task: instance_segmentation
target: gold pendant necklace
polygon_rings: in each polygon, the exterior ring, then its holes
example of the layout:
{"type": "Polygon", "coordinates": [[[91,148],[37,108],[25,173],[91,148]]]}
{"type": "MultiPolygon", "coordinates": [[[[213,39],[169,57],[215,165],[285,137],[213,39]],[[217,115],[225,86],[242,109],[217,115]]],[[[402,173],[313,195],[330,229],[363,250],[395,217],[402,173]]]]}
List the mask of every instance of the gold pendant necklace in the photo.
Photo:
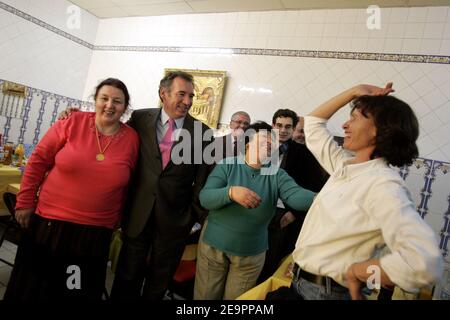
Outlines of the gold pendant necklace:
{"type": "Polygon", "coordinates": [[[111,143],[113,139],[113,137],[112,136],[110,140],[107,144],[103,149],[103,151],[101,147],[99,138],[98,129],[96,124],[93,125],[95,125],[96,135],[99,152],[96,156],[96,160],[100,162],[105,160],[105,156],[104,154],[106,150],[109,146],[111,143]]]}

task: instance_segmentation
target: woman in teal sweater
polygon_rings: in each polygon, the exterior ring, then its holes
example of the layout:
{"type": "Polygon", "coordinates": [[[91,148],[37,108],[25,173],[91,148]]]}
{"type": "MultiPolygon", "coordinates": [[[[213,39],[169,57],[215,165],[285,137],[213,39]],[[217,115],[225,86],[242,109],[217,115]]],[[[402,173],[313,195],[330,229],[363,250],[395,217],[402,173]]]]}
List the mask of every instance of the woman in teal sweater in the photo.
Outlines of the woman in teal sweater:
{"type": "Polygon", "coordinates": [[[200,202],[206,209],[210,210],[208,219],[203,228],[198,247],[196,276],[194,292],[194,299],[199,300],[233,299],[255,286],[257,278],[263,267],[265,258],[265,252],[268,247],[268,236],[267,227],[276,210],[277,202],[279,198],[291,208],[302,211],[306,211],[312,203],[314,193],[298,186],[295,182],[283,169],[269,170],[268,166],[271,159],[272,140],[276,141],[273,135],[271,126],[263,122],[252,124],[245,134],[249,141],[246,145],[245,156],[224,159],[211,173],[200,195],[200,202]]]}

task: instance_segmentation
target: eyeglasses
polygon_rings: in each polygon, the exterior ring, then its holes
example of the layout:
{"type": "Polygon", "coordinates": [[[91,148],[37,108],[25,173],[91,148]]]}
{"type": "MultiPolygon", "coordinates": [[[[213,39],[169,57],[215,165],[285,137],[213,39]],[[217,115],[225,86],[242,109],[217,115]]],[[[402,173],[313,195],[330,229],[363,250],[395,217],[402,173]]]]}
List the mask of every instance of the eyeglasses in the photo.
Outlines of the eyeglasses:
{"type": "Polygon", "coordinates": [[[283,128],[287,130],[289,130],[293,128],[293,126],[288,124],[283,126],[283,124],[279,123],[275,123],[275,127],[278,129],[282,129],[283,128]]]}
{"type": "Polygon", "coordinates": [[[233,122],[239,125],[248,126],[250,125],[250,123],[246,121],[242,121],[230,120],[233,122]]]}

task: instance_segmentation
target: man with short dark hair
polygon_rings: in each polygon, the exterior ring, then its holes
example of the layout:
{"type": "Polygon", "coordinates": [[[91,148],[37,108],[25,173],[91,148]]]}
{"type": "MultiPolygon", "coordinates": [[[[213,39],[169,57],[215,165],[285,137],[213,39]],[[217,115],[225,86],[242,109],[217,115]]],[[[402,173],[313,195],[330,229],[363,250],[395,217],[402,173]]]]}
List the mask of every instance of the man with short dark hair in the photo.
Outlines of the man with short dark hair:
{"type": "Polygon", "coordinates": [[[139,162],[133,179],[130,184],[129,198],[125,207],[122,227],[124,232],[123,242],[111,295],[111,299],[162,299],[167,288],[175,273],[182,256],[188,236],[194,223],[203,220],[206,211],[202,209],[198,201],[198,194],[207,179],[207,168],[204,163],[196,164],[194,160],[194,152],[202,152],[207,144],[201,137],[194,137],[194,127],[200,126],[203,135],[209,128],[188,114],[194,95],[194,87],[192,75],[179,71],[169,73],[160,81],[159,94],[163,108],[143,109],[134,111],[128,123],[138,132],[141,140],[139,162]],[[190,145],[194,151],[187,163],[174,164],[172,149],[184,140],[182,136],[180,141],[172,141],[174,132],[177,128],[186,130],[190,135],[190,145]],[[200,150],[196,150],[194,140],[200,139],[200,150]]]}

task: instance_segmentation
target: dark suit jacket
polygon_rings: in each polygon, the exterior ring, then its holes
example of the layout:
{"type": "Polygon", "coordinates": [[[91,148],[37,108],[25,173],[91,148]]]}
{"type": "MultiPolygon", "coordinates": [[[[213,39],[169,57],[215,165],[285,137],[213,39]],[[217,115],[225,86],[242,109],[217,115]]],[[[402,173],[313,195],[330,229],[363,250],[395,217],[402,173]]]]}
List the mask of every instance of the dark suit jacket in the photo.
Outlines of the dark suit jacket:
{"type": "MultiPolygon", "coordinates": [[[[188,130],[191,136],[190,147],[190,163],[175,164],[170,160],[167,166],[162,170],[161,154],[159,148],[156,131],[161,109],[157,108],[137,110],[133,112],[128,124],[138,132],[141,140],[139,158],[135,174],[131,181],[129,194],[125,208],[122,226],[127,236],[136,237],[142,232],[152,212],[156,216],[150,221],[157,224],[156,229],[162,236],[179,234],[184,237],[189,231],[195,221],[202,221],[207,212],[199,204],[198,195],[207,178],[207,167],[203,164],[194,164],[194,154],[200,150],[194,149],[194,122],[201,124],[201,131],[202,135],[209,128],[203,124],[187,114],[182,128],[188,130]]],[[[202,151],[209,142],[204,142],[197,131],[197,145],[202,151]]],[[[173,144],[181,143],[182,138],[173,144]]]]}
{"type": "Polygon", "coordinates": [[[215,155],[215,159],[216,163],[225,158],[235,156],[233,141],[233,138],[231,134],[226,134],[228,135],[218,137],[214,140],[213,144],[216,151],[220,150],[222,151],[221,155],[220,153],[216,153],[215,155]]]}
{"type": "MultiPolygon", "coordinates": [[[[327,173],[321,166],[310,151],[307,149],[306,145],[299,144],[292,140],[288,140],[289,147],[284,156],[280,165],[296,182],[299,185],[314,192],[319,192],[328,179],[329,175],[327,173]]],[[[288,209],[297,217],[303,213],[288,209]]]]}

